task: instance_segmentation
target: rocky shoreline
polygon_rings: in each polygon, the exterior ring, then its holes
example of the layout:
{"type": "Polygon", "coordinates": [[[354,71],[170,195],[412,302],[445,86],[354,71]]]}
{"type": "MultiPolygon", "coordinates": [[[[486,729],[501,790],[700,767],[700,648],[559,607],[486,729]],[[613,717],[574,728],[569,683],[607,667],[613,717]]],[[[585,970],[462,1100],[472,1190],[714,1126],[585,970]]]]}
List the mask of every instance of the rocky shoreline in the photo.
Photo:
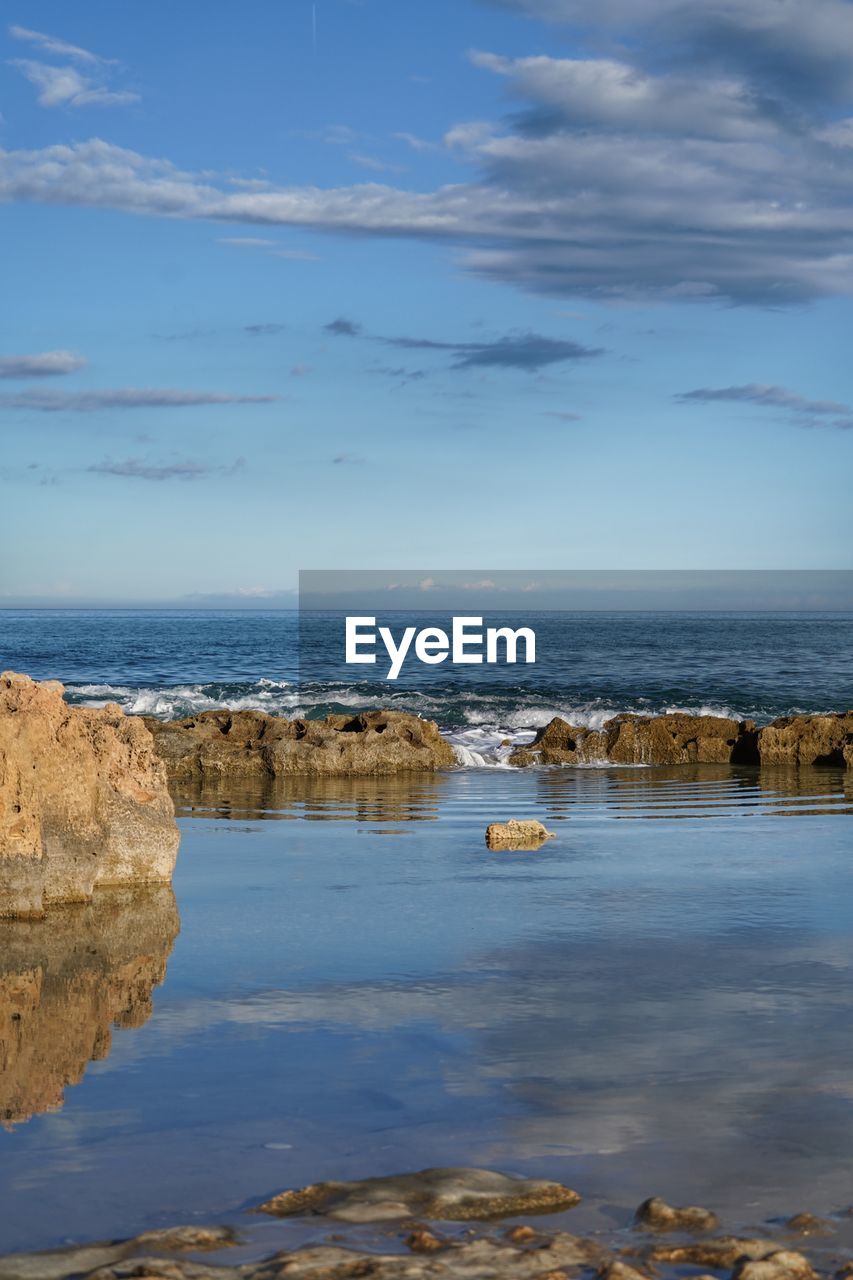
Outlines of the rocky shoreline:
{"type": "Polygon", "coordinates": [[[582,1199],[574,1190],[558,1182],[512,1176],[488,1170],[446,1168],[352,1182],[328,1182],[284,1191],[247,1212],[312,1220],[314,1238],[296,1248],[278,1251],[254,1261],[228,1260],[250,1242],[232,1225],[172,1227],[148,1231],[136,1237],[0,1258],[0,1280],[61,1280],[72,1275],[94,1280],[356,1280],[490,1280],[501,1277],[513,1280],[642,1280],[691,1274],[710,1280],[713,1274],[732,1280],[849,1280],[853,1270],[845,1225],[851,1223],[849,1208],[824,1219],[807,1212],[763,1224],[759,1234],[726,1234],[714,1212],[700,1206],[674,1206],[656,1196],[642,1202],[627,1225],[583,1236],[546,1223],[547,1216],[571,1210],[582,1199]],[[362,1230],[371,1223],[376,1230],[366,1241],[362,1230]]]}
{"type": "MultiPolygon", "coordinates": [[[[169,884],[180,840],[170,791],[189,785],[256,784],[282,778],[322,779],[399,776],[447,771],[461,762],[435,722],[401,711],[372,711],[355,715],[330,715],[321,720],[287,719],[255,711],[212,710],[178,722],[128,716],[114,703],[97,709],[68,706],[62,685],[7,672],[0,676],[0,917],[39,918],[54,904],[90,901],[95,887],[169,884]]],[[[531,742],[509,753],[507,764],[515,767],[604,764],[672,766],[706,764],[794,768],[853,768],[853,711],[784,717],[760,728],[753,721],[701,715],[616,716],[596,730],[571,725],[557,716],[531,742]]]]}
{"type": "MultiPolygon", "coordinates": [[[[289,720],[256,711],[209,711],[178,722],[144,718],[171,783],[208,782],[224,778],[265,779],[292,776],[322,777],[383,775],[450,769],[460,764],[451,743],[442,736],[436,723],[399,711],[373,711],[353,716],[331,715],[322,720],[289,720]]],[[[538,732],[531,743],[513,750],[507,760],[511,766],[612,764],[647,765],[718,764],[853,768],[853,710],[842,713],[785,717],[759,728],[754,721],[678,713],[646,717],[634,714],[617,715],[597,730],[574,726],[557,716],[538,732]]]]}

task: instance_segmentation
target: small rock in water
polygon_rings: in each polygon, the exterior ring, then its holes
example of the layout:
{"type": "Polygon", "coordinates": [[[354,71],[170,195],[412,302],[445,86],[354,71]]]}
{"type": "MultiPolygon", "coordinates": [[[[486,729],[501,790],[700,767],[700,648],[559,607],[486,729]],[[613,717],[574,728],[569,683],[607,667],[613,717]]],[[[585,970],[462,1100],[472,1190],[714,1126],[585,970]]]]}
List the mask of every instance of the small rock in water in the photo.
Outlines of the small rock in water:
{"type": "Polygon", "coordinates": [[[439,1168],[406,1175],[371,1178],[362,1181],[317,1183],[301,1189],[284,1191],[259,1206],[259,1211],[278,1216],[317,1214],[343,1221],[362,1223],[394,1220],[408,1217],[457,1221],[482,1220],[527,1214],[556,1212],[573,1207],[581,1198],[575,1191],[557,1182],[514,1177],[491,1171],[465,1168],[439,1168]]]}
{"type": "Polygon", "coordinates": [[[486,833],[486,844],[491,849],[507,849],[534,850],[539,848],[542,843],[553,836],[539,820],[522,820],[512,819],[505,823],[493,823],[488,826],[486,833]]]}
{"type": "Polygon", "coordinates": [[[667,1233],[676,1231],[709,1232],[717,1229],[719,1225],[718,1217],[709,1210],[696,1206],[674,1207],[658,1197],[652,1197],[643,1202],[636,1211],[636,1223],[652,1232],[667,1233]]]}
{"type": "Polygon", "coordinates": [[[826,1220],[808,1212],[801,1212],[788,1219],[785,1225],[791,1231],[801,1235],[826,1235],[833,1230],[832,1224],[826,1220]]]}
{"type": "Polygon", "coordinates": [[[782,1250],[773,1253],[767,1257],[759,1260],[742,1260],[736,1267],[733,1273],[733,1280],[815,1280],[816,1274],[807,1259],[796,1251],[782,1250]]]}
{"type": "Polygon", "coordinates": [[[433,1252],[446,1247],[446,1243],[427,1228],[420,1227],[411,1232],[406,1238],[406,1244],[412,1252],[421,1253],[433,1252]]]}

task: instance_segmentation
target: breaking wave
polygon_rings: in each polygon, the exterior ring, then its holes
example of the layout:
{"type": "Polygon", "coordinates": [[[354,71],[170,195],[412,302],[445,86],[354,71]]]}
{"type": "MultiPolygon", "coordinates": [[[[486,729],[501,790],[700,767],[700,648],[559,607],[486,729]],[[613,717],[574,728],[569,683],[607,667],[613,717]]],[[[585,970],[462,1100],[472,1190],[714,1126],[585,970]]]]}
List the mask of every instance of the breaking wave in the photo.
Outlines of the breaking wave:
{"type": "Polygon", "coordinates": [[[767,719],[760,711],[713,704],[686,705],[637,699],[622,707],[598,699],[579,703],[539,696],[526,689],[497,694],[477,690],[427,691],[389,689],[389,685],[329,683],[309,685],[265,678],[255,681],[139,686],[127,684],[68,684],[65,695],[73,704],[98,707],[110,702],[118,704],[126,714],[146,715],[165,720],[186,718],[211,709],[257,710],[276,715],[312,718],[335,712],[343,713],[384,708],[406,710],[436,721],[452,745],[460,765],[471,768],[506,768],[512,750],[531,741],[537,731],[557,715],[575,725],[595,730],[615,715],[625,712],[647,715],[681,712],[688,714],[767,719]]]}

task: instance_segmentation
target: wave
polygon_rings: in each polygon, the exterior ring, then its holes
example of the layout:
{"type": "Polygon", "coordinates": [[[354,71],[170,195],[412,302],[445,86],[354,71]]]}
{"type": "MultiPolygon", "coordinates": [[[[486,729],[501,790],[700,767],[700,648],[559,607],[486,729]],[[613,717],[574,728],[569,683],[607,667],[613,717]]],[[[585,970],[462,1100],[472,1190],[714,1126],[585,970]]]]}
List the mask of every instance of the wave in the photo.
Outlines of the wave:
{"type": "MultiPolygon", "coordinates": [[[[623,706],[604,699],[568,700],[529,690],[515,689],[500,693],[480,690],[439,689],[433,692],[391,689],[385,684],[329,682],[299,685],[283,679],[262,678],[254,681],[139,685],[127,683],[68,684],[65,692],[70,703],[98,707],[114,701],[128,714],[147,715],[166,720],[180,719],[218,708],[231,711],[256,710],[278,715],[312,718],[332,713],[385,708],[407,710],[436,722],[453,747],[460,765],[470,768],[506,768],[513,749],[531,742],[536,732],[557,716],[579,727],[596,730],[618,713],[649,715],[679,713],[765,720],[773,717],[759,709],[734,708],[723,703],[680,703],[662,699],[656,703],[641,697],[625,699],[623,706]]],[[[800,708],[788,708],[787,713],[800,713],[800,708]]]]}

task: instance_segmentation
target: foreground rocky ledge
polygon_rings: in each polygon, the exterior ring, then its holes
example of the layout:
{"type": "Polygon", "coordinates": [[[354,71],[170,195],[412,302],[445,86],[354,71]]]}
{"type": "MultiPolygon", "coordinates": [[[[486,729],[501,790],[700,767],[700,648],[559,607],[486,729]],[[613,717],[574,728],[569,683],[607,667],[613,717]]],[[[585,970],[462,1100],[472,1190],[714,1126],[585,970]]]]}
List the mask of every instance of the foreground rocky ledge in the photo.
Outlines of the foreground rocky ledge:
{"type": "Polygon", "coordinates": [[[756,1237],[722,1234],[715,1213],[697,1206],[675,1207],[656,1197],[643,1202],[636,1211],[632,1233],[615,1229],[586,1238],[542,1225],[541,1216],[506,1227],[458,1227],[456,1223],[527,1217],[570,1209],[581,1197],[560,1183],[514,1177],[486,1170],[453,1168],[346,1183],[326,1183],[282,1193],[260,1208],[265,1211],[325,1218],[337,1231],[326,1240],[274,1254],[260,1261],[229,1265],[227,1252],[242,1242],[232,1226],[191,1226],[150,1231],[134,1238],[43,1252],[0,1256],[0,1280],[62,1280],[71,1275],[100,1280],[346,1280],[368,1277],[375,1280],[565,1280],[570,1276],[608,1280],[648,1280],[651,1276],[680,1277],[686,1270],[725,1273],[732,1280],[818,1280],[822,1275],[849,1280],[853,1266],[830,1238],[838,1224],[803,1212],[756,1237]],[[371,1242],[374,1252],[348,1246],[341,1226],[385,1222],[401,1219],[394,1233],[387,1228],[371,1242]]]}
{"type": "Polygon", "coordinates": [[[111,704],[99,710],[68,707],[63,698],[63,686],[56,681],[37,683],[23,675],[7,672],[0,675],[0,917],[39,917],[50,904],[90,900],[95,886],[165,883],[171,880],[179,839],[163,766],[155,754],[152,736],[139,719],[124,716],[120,708],[111,704]]]}
{"type": "Polygon", "coordinates": [[[256,711],[208,711],[186,720],[167,722],[145,717],[144,723],[154,736],[157,752],[165,764],[171,782],[207,782],[221,777],[265,779],[289,775],[321,776],[389,774],[450,768],[457,762],[452,747],[442,738],[435,723],[404,712],[374,711],[355,716],[331,715],[322,720],[289,720],[256,711]]]}

